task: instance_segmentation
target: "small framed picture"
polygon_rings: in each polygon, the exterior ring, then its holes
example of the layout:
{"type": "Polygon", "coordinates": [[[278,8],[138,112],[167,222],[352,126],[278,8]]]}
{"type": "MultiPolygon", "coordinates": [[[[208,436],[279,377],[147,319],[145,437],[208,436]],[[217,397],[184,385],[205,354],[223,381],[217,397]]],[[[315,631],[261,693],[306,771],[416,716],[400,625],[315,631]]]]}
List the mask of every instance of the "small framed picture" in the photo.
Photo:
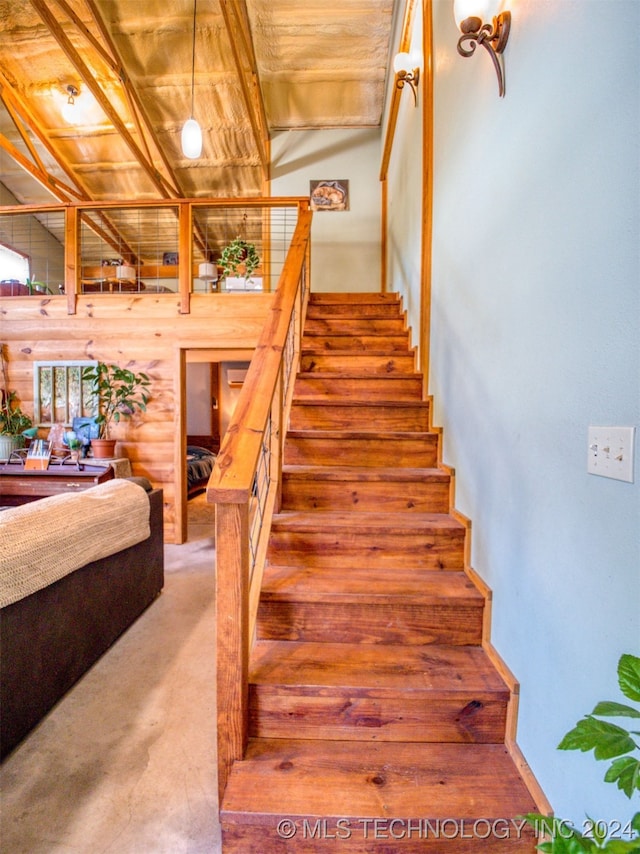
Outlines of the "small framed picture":
{"type": "Polygon", "coordinates": [[[345,179],[341,180],[330,180],[310,181],[310,206],[313,211],[349,211],[349,181],[345,179]]]}
{"type": "Polygon", "coordinates": [[[178,265],[179,253],[175,252],[164,252],[162,258],[162,262],[163,266],[173,266],[178,265]]]}

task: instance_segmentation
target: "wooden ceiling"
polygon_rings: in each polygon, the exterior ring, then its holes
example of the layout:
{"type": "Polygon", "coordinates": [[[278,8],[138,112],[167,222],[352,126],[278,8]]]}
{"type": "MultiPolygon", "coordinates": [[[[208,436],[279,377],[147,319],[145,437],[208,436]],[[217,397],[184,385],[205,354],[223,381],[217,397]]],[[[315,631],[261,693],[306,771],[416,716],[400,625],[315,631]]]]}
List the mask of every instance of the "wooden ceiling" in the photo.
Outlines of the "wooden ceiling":
{"type": "Polygon", "coordinates": [[[194,114],[203,129],[203,154],[197,161],[183,157],[180,142],[182,126],[190,115],[194,0],[0,0],[0,180],[21,204],[80,199],[91,201],[262,195],[269,165],[269,140],[275,132],[297,129],[378,127],[381,123],[393,16],[398,0],[196,0],[194,114]],[[78,117],[71,125],[62,115],[70,84],[78,89],[75,106],[78,117]]]}

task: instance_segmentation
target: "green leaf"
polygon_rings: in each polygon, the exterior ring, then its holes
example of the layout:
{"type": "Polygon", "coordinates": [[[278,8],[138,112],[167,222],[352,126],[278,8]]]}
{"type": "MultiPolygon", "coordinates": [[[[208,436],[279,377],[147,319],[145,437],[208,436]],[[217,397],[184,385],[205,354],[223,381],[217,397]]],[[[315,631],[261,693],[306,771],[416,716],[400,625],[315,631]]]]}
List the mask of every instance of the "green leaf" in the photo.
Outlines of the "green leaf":
{"type": "Polygon", "coordinates": [[[614,702],[606,701],[597,704],[592,713],[594,715],[609,717],[612,716],[622,716],[634,718],[640,718],[640,711],[632,707],[614,702]]]}
{"type": "Polygon", "coordinates": [[[640,854],[640,840],[629,840],[611,839],[600,849],[608,854],[640,854]]]}
{"type": "Polygon", "coordinates": [[[558,746],[558,749],[568,750],[578,749],[584,752],[594,749],[595,759],[609,759],[629,752],[635,749],[635,743],[626,730],[613,724],[595,719],[591,716],[587,716],[577,723],[575,728],[566,734],[558,746]]]}
{"type": "Polygon", "coordinates": [[[633,700],[640,701],[640,658],[629,654],[623,654],[619,660],[618,669],[618,678],[620,689],[626,697],[633,700]]]}
{"type": "Polygon", "coordinates": [[[607,771],[604,778],[606,782],[616,782],[618,788],[624,792],[630,799],[635,788],[640,790],[640,762],[632,757],[622,757],[615,760],[611,765],[607,771]]]}
{"type": "Polygon", "coordinates": [[[631,818],[631,826],[633,830],[640,834],[640,812],[638,812],[631,818]]]}

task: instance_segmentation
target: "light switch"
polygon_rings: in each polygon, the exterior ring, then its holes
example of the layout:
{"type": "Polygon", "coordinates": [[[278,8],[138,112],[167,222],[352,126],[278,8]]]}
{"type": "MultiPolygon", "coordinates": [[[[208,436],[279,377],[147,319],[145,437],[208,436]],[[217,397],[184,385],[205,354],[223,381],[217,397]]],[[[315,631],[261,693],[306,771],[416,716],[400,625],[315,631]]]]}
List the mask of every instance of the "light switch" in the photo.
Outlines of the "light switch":
{"type": "Polygon", "coordinates": [[[633,483],[633,467],[635,427],[588,427],[588,464],[587,469],[589,473],[633,483]]]}

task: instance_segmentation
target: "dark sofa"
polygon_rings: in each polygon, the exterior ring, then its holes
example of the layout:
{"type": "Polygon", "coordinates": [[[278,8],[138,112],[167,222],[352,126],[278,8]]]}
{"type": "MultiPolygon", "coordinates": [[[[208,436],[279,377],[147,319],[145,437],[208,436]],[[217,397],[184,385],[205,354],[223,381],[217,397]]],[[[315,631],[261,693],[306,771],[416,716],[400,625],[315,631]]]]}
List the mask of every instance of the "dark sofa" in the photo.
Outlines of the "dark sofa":
{"type": "Polygon", "coordinates": [[[0,758],[4,758],[27,734],[69,689],[136,619],[160,593],[164,583],[163,520],[163,490],[153,490],[148,493],[150,504],[150,537],[121,551],[88,564],[40,590],[0,610],[0,758]]]}

